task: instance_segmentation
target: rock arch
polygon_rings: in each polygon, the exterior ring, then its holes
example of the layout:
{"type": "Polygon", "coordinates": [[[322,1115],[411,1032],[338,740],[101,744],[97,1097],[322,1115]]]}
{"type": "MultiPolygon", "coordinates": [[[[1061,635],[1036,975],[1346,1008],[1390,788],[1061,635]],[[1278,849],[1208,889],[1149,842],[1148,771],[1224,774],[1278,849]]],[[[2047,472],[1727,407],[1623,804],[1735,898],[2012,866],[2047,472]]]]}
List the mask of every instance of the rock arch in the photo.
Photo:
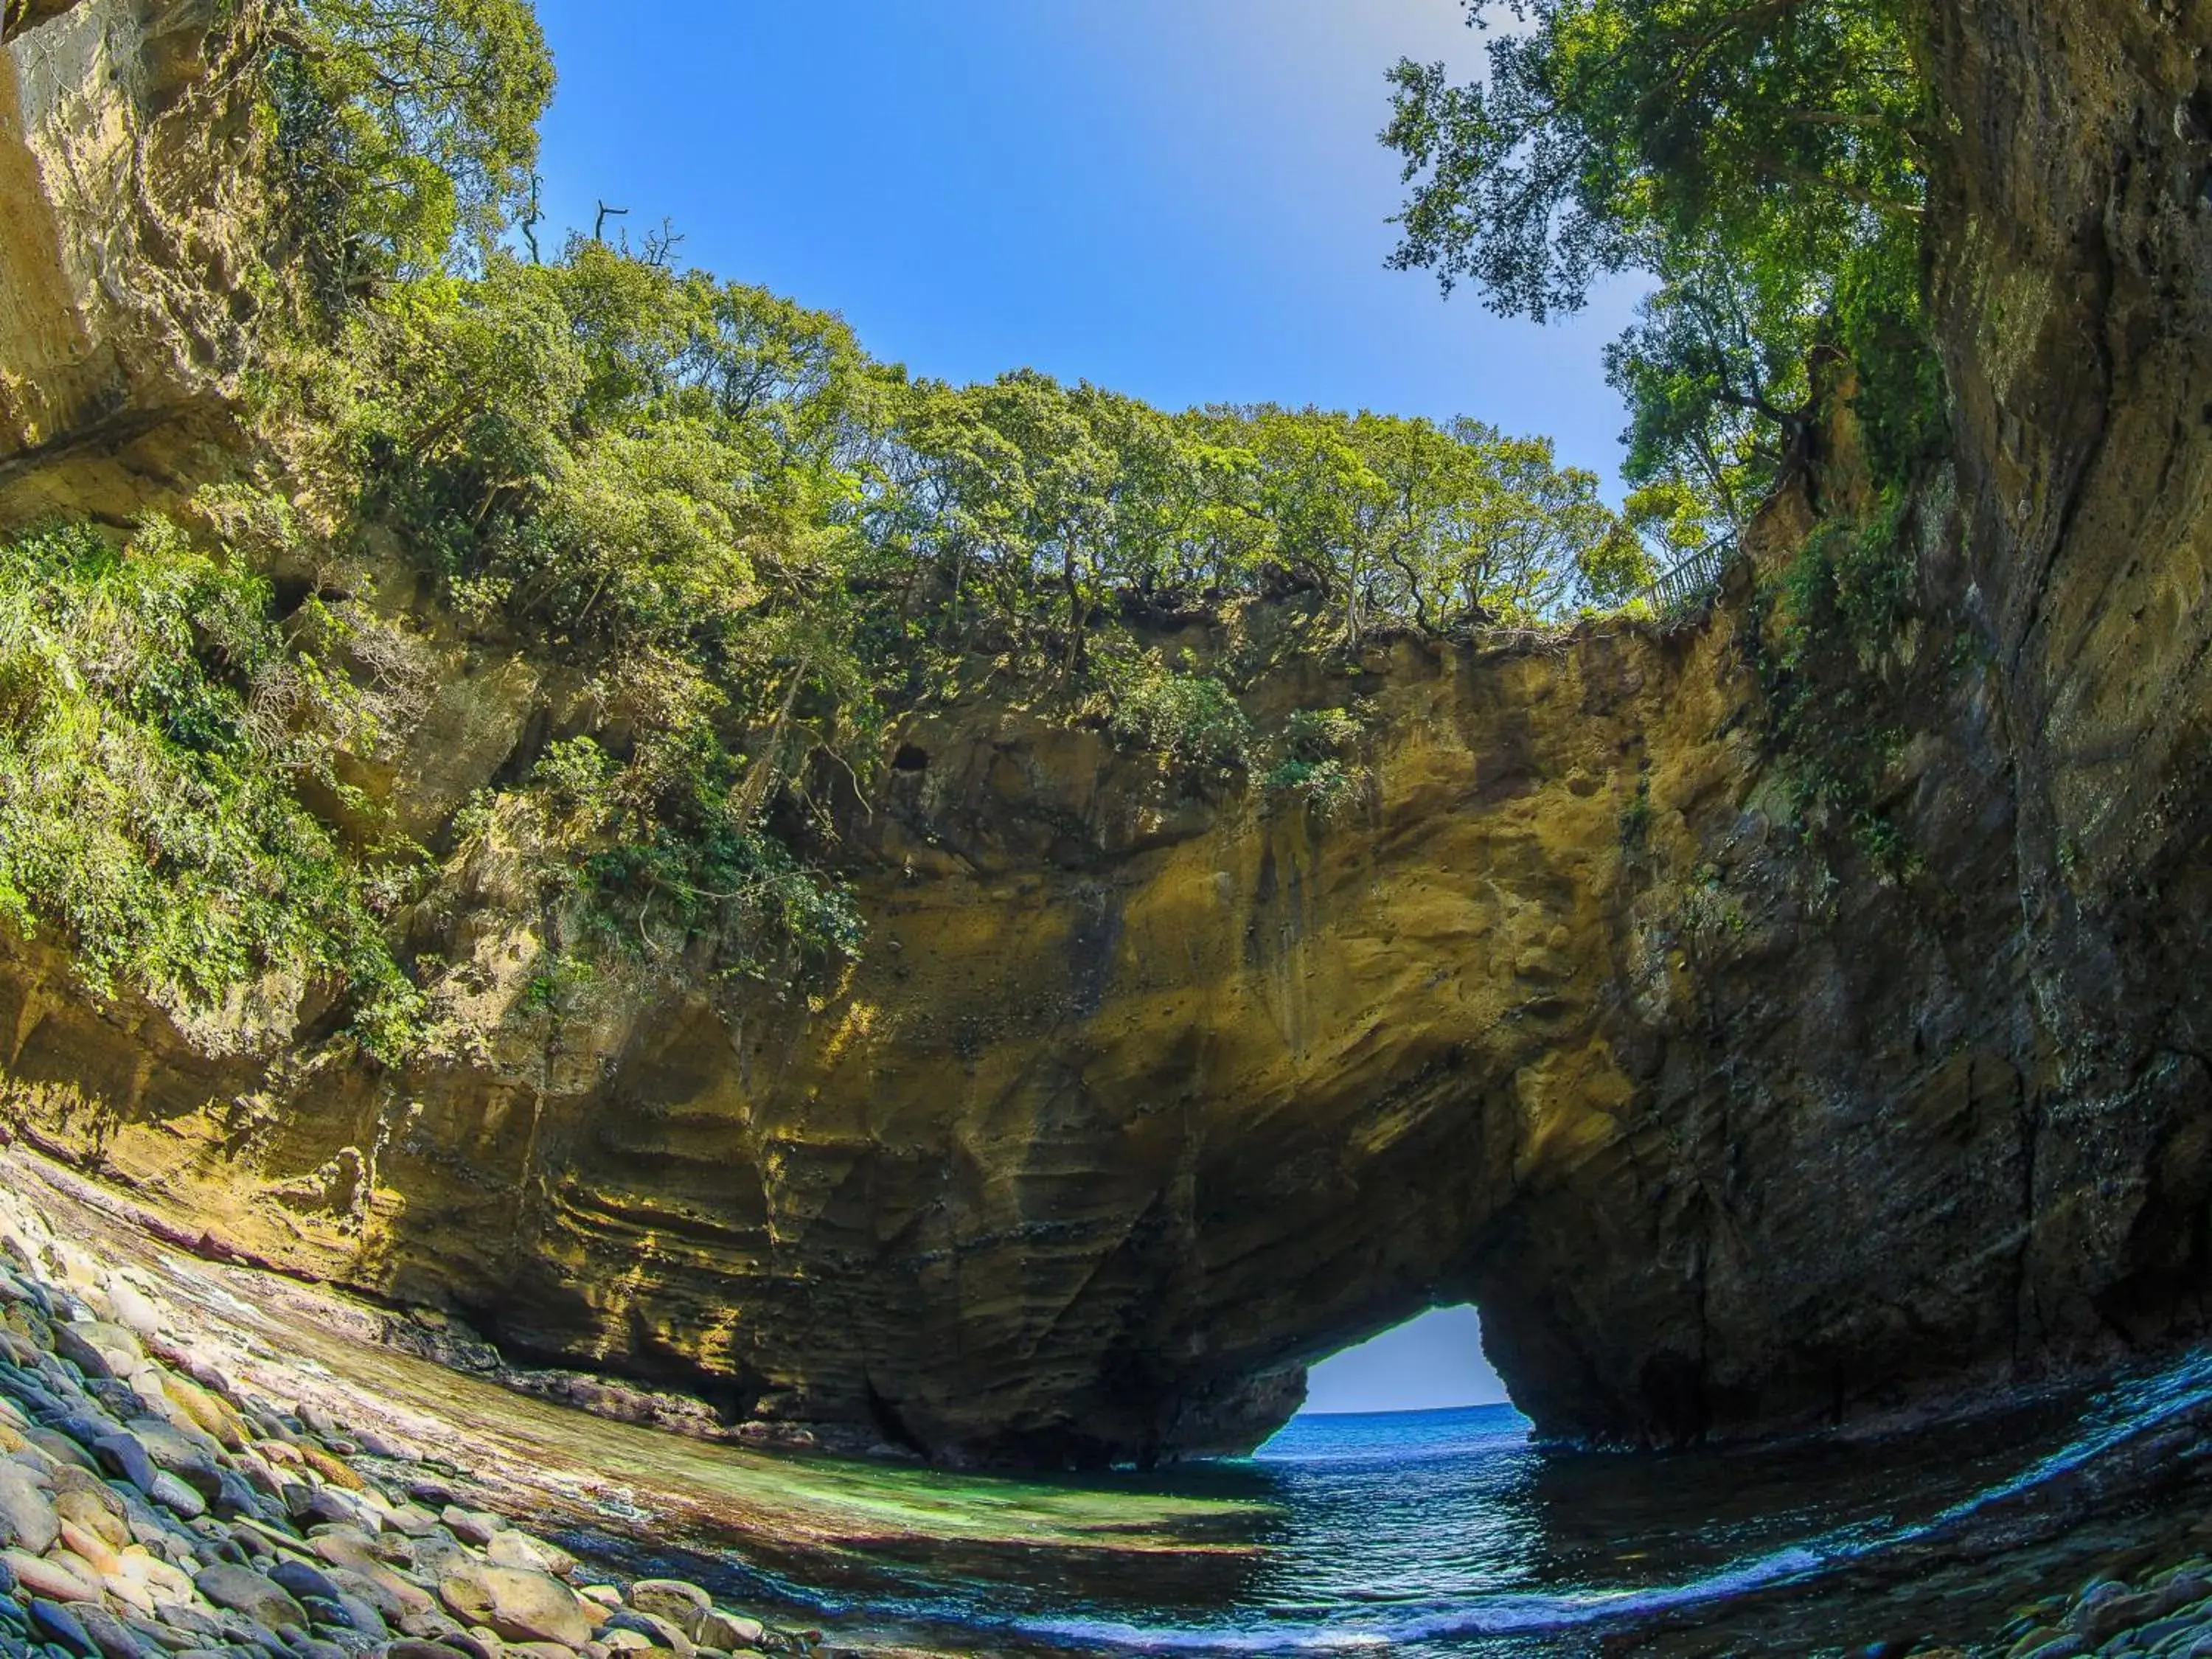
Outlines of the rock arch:
{"type": "MultiPolygon", "coordinates": [[[[1917,771],[1917,829],[1948,903],[1875,882],[1831,916],[1814,908],[1826,855],[1777,822],[1753,726],[1742,572],[1734,595],[1698,630],[1587,629],[1563,650],[1395,645],[1358,666],[1374,712],[1367,805],[1339,823],[1198,792],[1093,734],[982,708],[930,722],[927,772],[894,772],[862,832],[868,955],[820,1006],[736,1007],[680,990],[509,1024],[490,1055],[427,1066],[392,1091],[352,1073],[310,1078],[236,1133],[255,1066],[198,1057],[155,1017],[92,1010],[23,962],[0,1000],[18,1100],[50,1143],[80,1146],[89,1118],[63,1085],[108,1074],[100,1149],[110,1170],[193,1206],[249,1247],[405,1301],[458,1308],[517,1352],[704,1382],[764,1431],[859,1446],[890,1436],[948,1461],[1139,1462],[1249,1447],[1296,1407],[1305,1362],[1444,1298],[1484,1308],[1493,1360],[1545,1433],[1649,1445],[1853,1420],[2112,1347],[2100,1299],[2141,1277],[2140,1206],[2087,1198],[2089,1167],[2160,1170],[2186,1204],[2204,1171],[2172,1161],[2205,1111],[2197,1074],[2180,1070],[2094,1134],[2051,1133],[2020,1058],[2024,975],[2016,882],[1986,790],[2004,766],[1966,698],[1937,711],[1917,771]],[[372,1148],[369,1201],[348,1215],[319,1200],[311,1176],[346,1148],[372,1148]]],[[[1282,708],[1344,702],[1349,684],[1304,668],[1267,692],[1282,708]]],[[[486,963],[526,948],[529,915],[487,903],[486,963]]]]}
{"type": "MultiPolygon", "coordinates": [[[[266,1256],[392,1297],[459,1308],[522,1352],[708,1382],[736,1415],[860,1443],[891,1433],[945,1459],[1139,1460],[1249,1445],[1294,1405],[1302,1362],[1444,1295],[1484,1308],[1495,1360],[1544,1431],[1631,1444],[1796,1429],[1918,1408],[2020,1377],[2069,1373],[2202,1328],[2212,1219],[2212,307],[2194,126],[2168,118],[2198,94],[2202,24],[2106,0],[2062,0],[2062,14],[1929,0],[1929,56],[1953,125],[1936,181],[1935,311],[1957,404],[1957,466],[1923,493],[1919,574],[1931,628],[1894,642],[1914,735],[1884,783],[1916,862],[1886,876],[1789,809],[1761,733],[1759,612],[1744,566],[1711,619],[1676,635],[1600,623],[1559,641],[1382,645],[1354,665],[1292,664],[1255,695],[1259,715],[1370,701],[1366,799],[1337,823],[1191,787],[1098,735],[981,705],[921,720],[850,844],[876,943],[860,968],[814,1003],[730,1005],[699,984],[639,980],[560,1012],[523,1006],[537,908],[493,870],[470,872],[452,945],[479,971],[485,1038],[396,1079],[299,1060],[282,1029],[177,1025],[143,1004],[91,1002],[45,944],[0,946],[0,1059],[10,1111],[31,1133],[266,1256]]],[[[410,823],[435,823],[529,726],[543,690],[526,669],[440,646],[443,683],[397,787],[410,823]]],[[[52,342],[113,331],[110,404],[152,417],[222,400],[83,297],[75,255],[20,243],[0,260],[53,314],[0,320],[0,369],[58,362],[52,342]]],[[[177,467],[72,448],[84,388],[62,379],[51,410],[0,427],[0,510],[136,511],[177,467]]],[[[0,193],[38,220],[55,142],[12,80],[0,106],[0,193]]],[[[1819,476],[1769,514],[1760,557],[1787,558],[1819,476]]]]}

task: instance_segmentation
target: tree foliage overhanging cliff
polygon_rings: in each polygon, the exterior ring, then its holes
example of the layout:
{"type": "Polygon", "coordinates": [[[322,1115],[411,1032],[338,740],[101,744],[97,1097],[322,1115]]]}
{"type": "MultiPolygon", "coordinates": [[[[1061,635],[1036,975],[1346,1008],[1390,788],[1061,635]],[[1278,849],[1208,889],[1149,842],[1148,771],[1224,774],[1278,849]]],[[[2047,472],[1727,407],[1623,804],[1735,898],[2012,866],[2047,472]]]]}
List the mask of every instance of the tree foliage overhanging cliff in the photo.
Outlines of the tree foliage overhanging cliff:
{"type": "Polygon", "coordinates": [[[522,208],[533,185],[538,122],[554,88],[553,65],[530,0],[278,0],[252,20],[267,22],[270,42],[263,57],[264,109],[271,140],[268,152],[281,222],[277,255],[313,303],[333,313],[368,292],[485,254],[522,208]]]}
{"type": "MultiPolygon", "coordinates": [[[[1896,0],[1505,0],[1510,23],[1489,40],[1486,76],[1455,86],[1441,64],[1400,63],[1386,143],[1401,152],[1411,190],[1393,263],[1474,283],[1495,309],[1538,319],[1578,307],[1598,277],[1634,269],[1658,279],[1634,323],[1608,355],[1609,378],[1630,405],[1626,471],[1657,501],[1688,498],[1740,526],[1812,417],[1809,364],[1825,347],[1856,368],[1877,477],[1900,480],[1941,439],[1942,388],[1921,307],[1920,227],[1933,116],[1906,8],[1896,0]]],[[[1489,26],[1487,0],[1466,0],[1470,26],[1489,26]]]]}
{"type": "Polygon", "coordinates": [[[834,793],[864,789],[896,714],[984,682],[1096,719],[1182,766],[1218,772],[1258,765],[1285,799],[1330,805],[1347,793],[1351,718],[1327,709],[1281,734],[1252,732],[1218,665],[1170,660],[1146,639],[1251,597],[1277,600],[1315,647],[1356,646],[1375,630],[1537,623],[1632,592],[1650,558],[1587,474],[1486,425],[1264,407],[1170,412],[1026,371],[969,387],[917,380],[867,356],[839,319],[672,265],[662,241],[637,254],[580,236],[541,264],[534,216],[536,128],[553,76],[526,0],[258,0],[228,12],[258,49],[271,228],[255,415],[272,459],[260,489],[215,491],[192,515],[198,548],[157,524],[129,540],[34,538],[4,550],[0,675],[16,685],[7,733],[49,787],[0,791],[16,825],[0,849],[0,904],[20,927],[58,927],[101,980],[207,1006],[254,981],[325,984],[383,1053],[400,1054],[440,962],[399,957],[416,910],[481,850],[519,857],[538,883],[563,952],[607,952],[786,983],[805,963],[854,948],[859,921],[819,867],[834,793]],[[524,772],[483,793],[427,848],[411,845],[360,783],[404,725],[406,696],[381,683],[419,625],[543,663],[586,694],[524,772]],[[351,601],[356,575],[398,555],[436,597],[396,619],[351,601]],[[98,613],[136,641],[135,677],[179,688],[179,702],[148,702],[106,673],[81,618],[98,613]],[[133,815],[128,777],[171,776],[197,817],[133,815]],[[388,717],[341,718],[355,703],[283,701],[281,687],[311,682],[388,717]],[[319,570],[306,597],[256,572],[319,570]]]}
{"type": "MultiPolygon", "coordinates": [[[[1805,468],[1824,520],[1756,601],[1777,624],[1761,663],[1772,750],[1802,820],[1848,827],[1857,847],[1892,877],[1913,866],[1881,798],[1906,728],[1889,648],[1913,615],[1914,485],[1942,461],[1948,435],[1947,393],[1923,307],[1923,212],[1942,118],[1917,60],[1915,13],[1899,0],[1504,0],[1512,24],[1490,40],[1486,77],[1455,86],[1441,65],[1401,62],[1387,142],[1402,155],[1410,191],[1394,263],[1475,283],[1493,307],[1539,319],[1580,306],[1600,276],[1633,270],[1656,280],[1634,323],[1607,353],[1608,376],[1630,408],[1625,467],[1644,514],[1686,510],[1741,526],[1792,463],[1810,460],[1848,400],[1857,436],[1832,500],[1820,489],[1825,466],[1805,468]]],[[[1470,26],[1490,24],[1486,0],[1465,0],[1470,26]]]]}
{"type": "MultiPolygon", "coordinates": [[[[447,612],[481,637],[514,641],[586,673],[605,720],[563,750],[570,782],[589,772],[591,804],[547,815],[537,780],[516,792],[541,831],[557,817],[570,886],[631,923],[846,949],[851,920],[808,890],[782,850],[830,822],[827,793],[880,765],[890,720],[982,678],[1076,713],[1092,709],[1173,755],[1239,763],[1245,753],[1157,714],[1219,704],[1226,690],[1144,648],[1146,626],[1263,596],[1304,611],[1315,641],[1356,643],[1376,629],[1542,621],[1579,602],[1623,598],[1647,573],[1643,547],[1600,499],[1593,475],[1556,465],[1547,441],[1510,439],[1484,425],[1258,407],[1166,414],[1123,396],[1023,371],[971,387],[917,380],[868,357],[838,319],[580,238],[547,264],[492,252],[481,275],[422,276],[344,317],[330,347],[308,346],[271,391],[290,430],[315,434],[353,534],[386,531],[436,582],[447,612]]],[[[732,958],[750,971],[782,971],[744,946],[732,958]]]]}

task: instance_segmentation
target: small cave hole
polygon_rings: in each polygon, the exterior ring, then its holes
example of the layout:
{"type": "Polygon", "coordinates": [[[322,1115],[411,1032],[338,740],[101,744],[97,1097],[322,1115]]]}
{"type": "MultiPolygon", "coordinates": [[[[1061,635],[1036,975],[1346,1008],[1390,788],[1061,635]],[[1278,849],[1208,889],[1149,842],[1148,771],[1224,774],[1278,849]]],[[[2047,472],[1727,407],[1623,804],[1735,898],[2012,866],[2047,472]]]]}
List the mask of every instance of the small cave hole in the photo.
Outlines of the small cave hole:
{"type": "Polygon", "coordinates": [[[867,1410],[881,1443],[878,1451],[890,1451],[926,1457],[927,1449],[911,1430],[896,1404],[880,1392],[871,1377],[866,1380],[867,1410]]]}
{"type": "Polygon", "coordinates": [[[904,744],[898,748],[892,760],[893,769],[902,773],[919,773],[926,770],[930,763],[930,757],[925,750],[913,744],[904,744]]]}
{"type": "Polygon", "coordinates": [[[295,613],[316,590],[316,584],[311,578],[289,574],[275,576],[270,582],[272,605],[276,615],[287,618],[295,613]]]}

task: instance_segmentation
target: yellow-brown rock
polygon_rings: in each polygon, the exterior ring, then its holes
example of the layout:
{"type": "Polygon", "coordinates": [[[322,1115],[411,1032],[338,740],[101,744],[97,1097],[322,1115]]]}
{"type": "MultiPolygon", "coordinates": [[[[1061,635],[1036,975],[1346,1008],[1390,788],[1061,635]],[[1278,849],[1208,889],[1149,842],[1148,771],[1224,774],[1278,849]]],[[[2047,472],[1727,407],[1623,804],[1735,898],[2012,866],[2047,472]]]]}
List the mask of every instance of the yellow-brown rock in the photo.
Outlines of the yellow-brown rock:
{"type": "MultiPolygon", "coordinates": [[[[1953,960],[1947,933],[2007,936],[2009,883],[1938,915],[1923,894],[1878,888],[1838,917],[1808,915],[1809,868],[1766,811],[1739,595],[1701,629],[1667,638],[1626,628],[1488,649],[1396,643],[1349,679],[1299,668],[1261,694],[1277,708],[1371,700],[1366,800],[1333,824],[1234,789],[1211,798],[1094,732],[1000,708],[966,709],[902,732],[908,762],[854,833],[872,945],[844,983],[806,1005],[731,999],[684,982],[591,987],[572,1006],[528,1006],[532,913],[479,888],[480,1046],[398,1080],[195,1052],[151,1012],[88,1006],[54,957],[26,957],[0,994],[15,1097],[30,1127],[261,1255],[468,1314],[516,1349],[706,1382],[738,1413],[848,1440],[898,1439],[947,1457],[1136,1457],[1247,1444],[1295,1405],[1303,1362],[1436,1299],[1478,1299],[1500,1363],[1545,1427],[1595,1437],[1663,1440],[1851,1416],[2010,1355],[2023,1158],[2018,1073],[1997,1022],[2009,958],[1953,960]]],[[[1989,786],[1972,752],[1939,735],[1923,761],[1938,804],[1989,786]]]]}
{"type": "MultiPolygon", "coordinates": [[[[1565,636],[1376,644],[1358,665],[1291,664],[1249,694],[1257,720],[1365,699],[1364,798],[1328,823],[1238,783],[1189,779],[1062,720],[981,701],[910,724],[884,785],[842,825],[871,942],[845,979],[781,1000],[714,985],[683,961],[538,995],[548,920],[500,840],[453,869],[420,923],[451,962],[445,1050],[404,1076],[343,1063],[313,1029],[317,1010],[190,1031],[147,1004],[92,1002],[49,944],[14,946],[0,973],[0,1066],[22,1127],[241,1249],[473,1321],[514,1350],[697,1383],[739,1418],[841,1443],[899,1441],[945,1458],[1131,1459],[1249,1445],[1296,1405],[1304,1363],[1437,1300],[1474,1299],[1515,1397],[1547,1432],[1632,1444],[1863,1422],[2089,1367],[2201,1330],[2212,1285],[2212,653],[2211,259],[2201,9],[2063,0],[2063,27],[2008,0],[1931,3],[1933,73],[1960,121],[1939,178],[1936,289],[1960,411],[1958,465],[1917,502],[1923,626],[1868,665],[1911,733],[1881,787],[1910,858],[1869,859],[1844,824],[1799,821],[1771,736],[1769,629],[1747,560],[1709,619],[1674,633],[1601,623],[1565,636]]],[[[384,787],[426,836],[478,781],[526,759],[558,678],[510,656],[425,644],[438,685],[384,787]]],[[[97,337],[59,256],[9,232],[0,372],[29,364],[1,454],[87,430],[70,339],[97,337]]],[[[37,122],[0,106],[0,199],[36,201],[37,122]]],[[[1787,559],[1818,502],[1782,500],[1753,538],[1760,562],[1787,559]]],[[[99,477],[20,467],[15,489],[106,488],[99,477]]],[[[24,51],[99,0],[11,40],[19,84],[24,51]]]]}
{"type": "Polygon", "coordinates": [[[180,480],[223,467],[227,410],[247,350],[246,247],[258,226],[249,168],[250,125],[228,56],[245,48],[252,7],[233,8],[222,28],[216,0],[33,0],[5,6],[0,44],[0,516],[18,523],[47,513],[129,515],[176,497],[180,480]]]}

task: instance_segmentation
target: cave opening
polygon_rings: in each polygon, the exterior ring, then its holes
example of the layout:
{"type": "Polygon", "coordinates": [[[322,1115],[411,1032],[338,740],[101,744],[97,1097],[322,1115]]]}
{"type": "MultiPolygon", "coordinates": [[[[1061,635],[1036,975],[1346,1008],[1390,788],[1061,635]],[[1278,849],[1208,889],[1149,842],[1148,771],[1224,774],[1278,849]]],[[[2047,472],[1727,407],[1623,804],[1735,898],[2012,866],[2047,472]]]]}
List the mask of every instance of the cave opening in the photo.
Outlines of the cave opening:
{"type": "Polygon", "coordinates": [[[1506,1390],[1484,1351],[1480,1311],[1472,1304],[1462,1303],[1429,1308],[1396,1325],[1319,1360],[1309,1370],[1307,1395],[1300,1416],[1364,1414],[1450,1409],[1510,1403],[1506,1390]]]}

